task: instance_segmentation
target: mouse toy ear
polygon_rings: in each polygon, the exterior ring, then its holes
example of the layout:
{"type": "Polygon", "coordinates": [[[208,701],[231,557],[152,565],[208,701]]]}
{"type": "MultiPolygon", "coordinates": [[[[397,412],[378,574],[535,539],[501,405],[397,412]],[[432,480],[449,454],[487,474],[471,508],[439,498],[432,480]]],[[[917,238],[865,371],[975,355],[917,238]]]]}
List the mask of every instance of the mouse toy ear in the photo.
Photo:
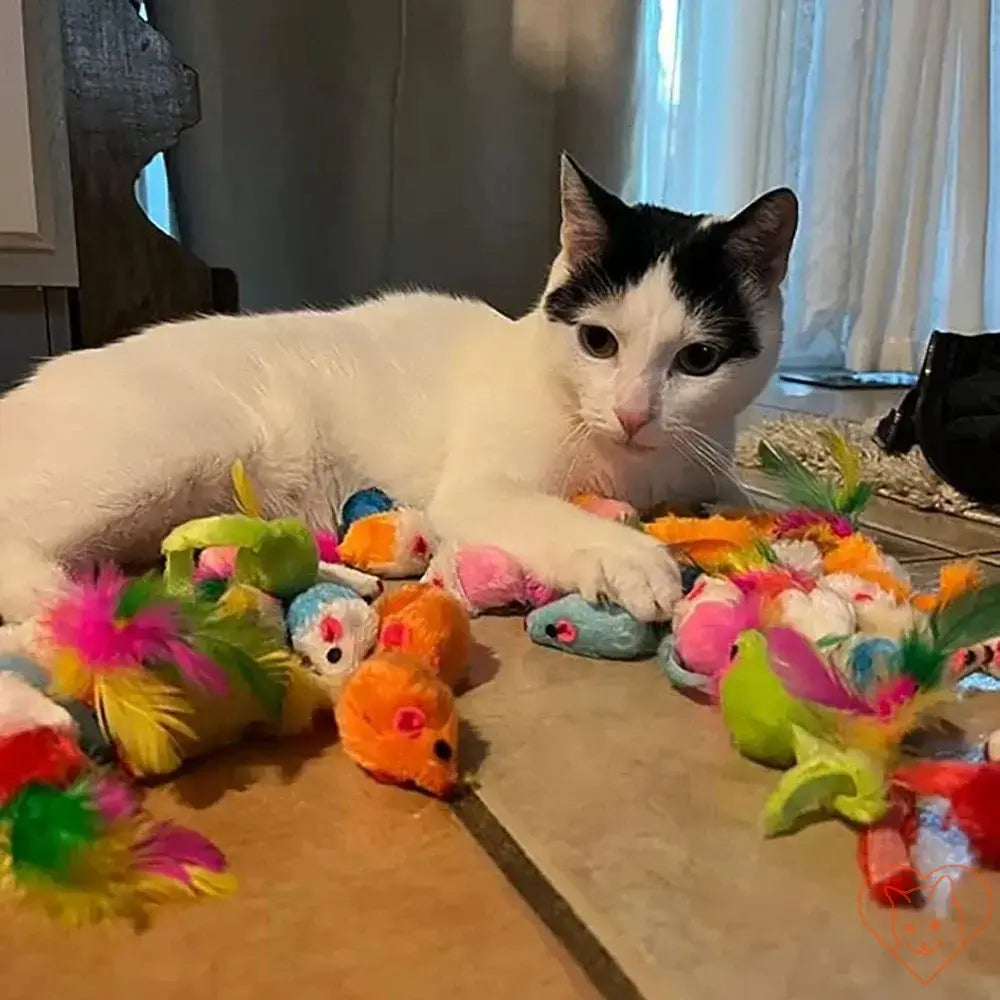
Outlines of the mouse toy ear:
{"type": "Polygon", "coordinates": [[[392,725],[394,730],[400,735],[415,738],[422,732],[426,725],[426,715],[419,706],[402,706],[395,712],[392,725]]]}
{"type": "Polygon", "coordinates": [[[397,621],[392,621],[385,624],[381,631],[379,636],[380,644],[385,648],[389,649],[393,648],[398,649],[407,645],[410,640],[410,630],[403,622],[397,621]]]}

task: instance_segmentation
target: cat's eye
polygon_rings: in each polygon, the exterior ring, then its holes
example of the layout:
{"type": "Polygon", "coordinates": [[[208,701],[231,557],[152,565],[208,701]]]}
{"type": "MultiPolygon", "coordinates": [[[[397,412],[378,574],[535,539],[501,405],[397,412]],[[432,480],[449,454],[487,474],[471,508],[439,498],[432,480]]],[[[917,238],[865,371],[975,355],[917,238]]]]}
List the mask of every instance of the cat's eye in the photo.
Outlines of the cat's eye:
{"type": "Polygon", "coordinates": [[[610,359],[618,353],[619,347],[618,341],[612,332],[605,327],[594,325],[581,325],[578,334],[579,343],[585,352],[598,359],[610,359]]]}
{"type": "Polygon", "coordinates": [[[723,358],[722,351],[717,345],[702,342],[689,344],[679,351],[674,362],[675,368],[684,374],[691,376],[706,376],[714,372],[721,365],[723,358]]]}

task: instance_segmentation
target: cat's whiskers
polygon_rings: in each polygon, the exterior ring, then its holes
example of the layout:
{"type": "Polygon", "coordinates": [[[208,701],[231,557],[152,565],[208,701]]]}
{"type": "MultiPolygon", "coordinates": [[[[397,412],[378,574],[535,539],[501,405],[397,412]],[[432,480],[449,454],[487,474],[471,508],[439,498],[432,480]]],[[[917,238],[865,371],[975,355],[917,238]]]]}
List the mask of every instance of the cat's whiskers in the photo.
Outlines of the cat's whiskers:
{"type": "Polygon", "coordinates": [[[585,452],[585,446],[591,437],[591,431],[585,420],[579,419],[571,424],[569,429],[562,439],[559,450],[570,454],[570,459],[565,470],[557,492],[559,496],[566,496],[578,465],[585,452]]]}
{"type": "Polygon", "coordinates": [[[679,451],[689,460],[709,473],[713,480],[720,476],[732,483],[752,508],[757,509],[759,505],[735,472],[731,453],[718,442],[702,431],[687,423],[677,420],[671,420],[668,426],[672,432],[679,451]]]}

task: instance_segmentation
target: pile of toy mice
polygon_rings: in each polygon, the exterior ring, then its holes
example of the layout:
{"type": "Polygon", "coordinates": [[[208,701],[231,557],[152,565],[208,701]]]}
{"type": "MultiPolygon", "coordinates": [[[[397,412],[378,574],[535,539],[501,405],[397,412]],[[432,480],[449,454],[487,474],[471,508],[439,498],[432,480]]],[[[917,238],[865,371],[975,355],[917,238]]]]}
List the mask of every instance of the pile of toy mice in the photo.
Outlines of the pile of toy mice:
{"type": "Polygon", "coordinates": [[[974,563],[947,565],[935,592],[916,593],[902,568],[855,528],[870,492],[846,443],[832,432],[827,442],[840,471],[836,483],[818,479],[787,453],[763,443],[760,459],[793,509],[695,517],[664,516],[644,524],[627,504],[590,495],[572,501],[596,516],[619,519],[669,545],[684,568],[685,593],[668,624],[641,623],[621,608],[555,592],[497,548],[436,544],[421,511],[399,507],[376,487],[355,493],[342,507],[340,533],[314,533],[297,519],[265,520],[241,465],[233,467],[234,513],[181,524],[163,540],[163,571],[132,579],[108,565],[81,579],[19,633],[23,654],[0,657],[0,886],[76,924],[112,916],[139,921],[155,903],[223,894],[236,884],[220,850],[193,831],[157,821],[145,812],[137,790],[142,780],[171,774],[185,761],[254,733],[279,736],[306,732],[333,717],[343,751],[374,778],[446,798],[462,785],[456,696],[469,672],[472,615],[521,607],[533,642],[596,659],[656,659],[675,688],[715,708],[740,754],[781,771],[763,808],[764,835],[785,833],[823,817],[838,817],[858,831],[859,859],[874,900],[920,904],[917,873],[945,864],[1000,865],[1000,762],[991,762],[987,739],[952,750],[947,759],[919,757],[915,737],[933,728],[951,702],[999,684],[995,637],[1000,633],[1000,585],[984,586],[974,563]],[[381,578],[418,579],[382,592],[381,578]]]}

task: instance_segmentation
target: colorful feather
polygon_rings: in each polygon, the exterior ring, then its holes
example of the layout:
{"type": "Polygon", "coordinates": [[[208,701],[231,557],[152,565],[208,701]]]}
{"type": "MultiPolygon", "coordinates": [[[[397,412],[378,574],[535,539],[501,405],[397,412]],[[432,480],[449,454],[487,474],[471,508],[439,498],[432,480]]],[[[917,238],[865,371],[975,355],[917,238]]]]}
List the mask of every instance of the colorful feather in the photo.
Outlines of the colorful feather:
{"type": "Polygon", "coordinates": [[[825,554],[823,567],[826,574],[848,573],[878,586],[901,601],[908,600],[913,589],[904,581],[896,577],[890,569],[877,546],[871,539],[858,533],[839,539],[835,547],[825,554]]]}
{"type": "Polygon", "coordinates": [[[853,450],[840,432],[832,428],[827,428],[820,431],[820,437],[826,445],[839,471],[841,480],[837,493],[838,504],[842,505],[850,499],[856,492],[861,484],[860,473],[860,461],[857,452],[853,450]]]}
{"type": "Polygon", "coordinates": [[[945,689],[917,693],[896,705],[892,712],[879,712],[865,715],[846,713],[837,716],[835,720],[840,739],[844,745],[889,756],[896,753],[904,737],[922,723],[930,710],[942,706],[953,699],[954,695],[945,689]]]}
{"type": "Polygon", "coordinates": [[[217,874],[224,872],[226,868],[225,857],[214,844],[192,830],[169,823],[156,823],[134,847],[135,861],[137,867],[144,875],[168,878],[190,886],[192,882],[192,871],[199,869],[217,874]]]}
{"type": "Polygon", "coordinates": [[[800,504],[810,509],[836,511],[836,497],[830,485],[811,471],[793,455],[783,448],[761,441],[758,450],[758,460],[765,474],[771,477],[782,492],[783,497],[790,502],[800,504]]]}
{"type": "Polygon", "coordinates": [[[34,782],[25,786],[0,812],[0,818],[10,825],[9,848],[14,873],[26,871],[45,874],[55,878],[69,878],[83,848],[97,841],[101,832],[101,816],[90,799],[88,785],[82,781],[67,790],[34,782]]]}
{"type": "Polygon", "coordinates": [[[788,501],[802,505],[814,511],[825,511],[839,515],[853,523],[872,495],[872,485],[861,481],[860,457],[837,430],[827,429],[821,435],[839,472],[840,485],[834,485],[815,473],[787,450],[762,441],[758,448],[758,460],[765,473],[772,477],[788,501]]]}
{"type": "Polygon", "coordinates": [[[926,691],[939,687],[945,674],[948,660],[946,655],[933,643],[928,641],[919,633],[914,631],[904,635],[901,640],[899,670],[902,675],[911,679],[919,690],[926,691]]]}
{"type": "Polygon", "coordinates": [[[139,804],[134,792],[126,783],[109,775],[97,775],[91,777],[91,790],[94,803],[107,826],[134,818],[139,810],[139,804]]]}
{"type": "Polygon", "coordinates": [[[195,600],[211,603],[218,603],[226,593],[230,585],[229,581],[226,577],[208,576],[197,580],[195,586],[195,600]]]}
{"type": "Polygon", "coordinates": [[[282,639],[269,630],[258,626],[243,616],[226,614],[215,608],[200,624],[195,641],[199,648],[225,669],[230,678],[248,687],[269,715],[276,716],[280,714],[288,682],[289,670],[295,658],[282,639]]]}
{"type": "Polygon", "coordinates": [[[41,782],[60,787],[67,785],[79,776],[86,764],[86,759],[73,737],[57,729],[46,727],[39,727],[25,730],[0,738],[0,806],[10,801],[21,788],[29,784],[41,782]]]}
{"type": "Polygon", "coordinates": [[[772,566],[767,568],[733,572],[730,576],[732,583],[746,594],[756,594],[765,598],[773,598],[790,589],[801,590],[807,592],[814,590],[816,585],[814,580],[807,575],[794,569],[772,566]]]}
{"type": "Polygon", "coordinates": [[[42,617],[39,628],[40,642],[54,651],[56,683],[67,694],[92,703],[94,685],[98,676],[114,672],[130,672],[168,663],[190,684],[220,696],[225,693],[226,675],[216,664],[192,647],[186,637],[187,617],[185,605],[167,596],[162,584],[149,578],[129,580],[115,567],[109,565],[101,568],[92,581],[80,580],[42,617]]]}
{"type": "Polygon", "coordinates": [[[845,712],[870,713],[872,709],[868,702],[850,689],[838,672],[819,655],[811,642],[794,629],[775,627],[765,631],[771,668],[789,694],[798,699],[845,712]]]}
{"type": "Polygon", "coordinates": [[[963,560],[946,564],[940,571],[937,592],[914,595],[913,603],[919,610],[929,613],[941,609],[966,593],[980,588],[983,584],[983,574],[976,560],[963,560]]]}
{"type": "Polygon", "coordinates": [[[236,459],[231,468],[231,480],[238,509],[245,515],[252,518],[262,518],[262,509],[251,481],[241,459],[236,459]]]}
{"type": "Polygon", "coordinates": [[[107,739],[119,746],[132,771],[137,774],[161,774],[175,770],[181,764],[182,754],[178,740],[194,740],[195,734],[185,717],[193,711],[182,691],[163,679],[145,671],[130,671],[107,674],[100,677],[95,687],[95,708],[100,725],[107,739]]]}
{"type": "Polygon", "coordinates": [[[1000,632],[1000,583],[995,583],[978,590],[964,591],[933,614],[930,625],[935,647],[945,656],[989,639],[1000,632]]]}
{"type": "Polygon", "coordinates": [[[131,789],[110,777],[89,775],[66,790],[40,784],[29,785],[0,812],[0,886],[36,903],[70,923],[79,924],[116,916],[140,922],[149,904],[228,893],[236,884],[220,851],[196,833],[168,823],[156,824],[142,811],[131,789]]]}

